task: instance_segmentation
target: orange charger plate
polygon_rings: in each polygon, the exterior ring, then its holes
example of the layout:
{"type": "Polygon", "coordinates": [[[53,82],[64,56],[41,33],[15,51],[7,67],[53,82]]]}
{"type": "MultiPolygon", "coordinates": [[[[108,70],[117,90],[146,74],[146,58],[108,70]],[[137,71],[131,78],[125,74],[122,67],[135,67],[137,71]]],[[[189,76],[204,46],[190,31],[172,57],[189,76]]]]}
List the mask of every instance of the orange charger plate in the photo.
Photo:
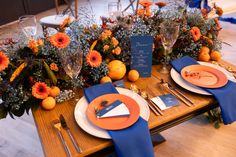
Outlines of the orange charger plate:
{"type": "Polygon", "coordinates": [[[130,126],[135,123],[138,119],[140,115],[140,110],[139,106],[135,100],[125,95],[119,94],[107,94],[96,98],[89,104],[87,110],[86,109],[86,114],[90,122],[91,122],[95,125],[103,129],[110,130],[118,130],[126,128],[130,126]],[[102,108],[100,104],[104,100],[108,101],[108,105],[112,103],[117,100],[119,100],[125,104],[129,110],[130,114],[129,116],[119,117],[98,118],[97,117],[95,112],[95,108],[102,108]]]}
{"type": "Polygon", "coordinates": [[[202,65],[191,65],[186,67],[181,70],[181,74],[182,78],[188,82],[193,84],[197,86],[208,88],[218,88],[222,87],[227,84],[228,80],[225,74],[222,72],[214,68],[208,66],[202,65]],[[196,74],[195,76],[191,76],[189,75],[194,75],[192,74],[196,74]]]}

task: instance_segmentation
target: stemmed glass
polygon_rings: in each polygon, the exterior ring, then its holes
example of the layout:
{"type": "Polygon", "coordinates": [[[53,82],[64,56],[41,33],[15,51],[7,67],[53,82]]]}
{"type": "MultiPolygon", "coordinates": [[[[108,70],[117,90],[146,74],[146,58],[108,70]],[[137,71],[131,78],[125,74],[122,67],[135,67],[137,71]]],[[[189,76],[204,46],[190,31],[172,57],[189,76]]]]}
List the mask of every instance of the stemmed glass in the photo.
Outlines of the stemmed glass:
{"type": "Polygon", "coordinates": [[[63,50],[60,52],[61,62],[61,63],[66,73],[71,79],[76,80],[76,79],[78,76],[82,68],[83,60],[83,54],[79,47],[74,51],[63,50]]]}
{"type": "Polygon", "coordinates": [[[171,20],[166,20],[160,24],[160,31],[161,41],[164,48],[164,54],[163,52],[164,57],[164,61],[161,70],[160,68],[160,73],[169,73],[169,70],[167,69],[167,65],[169,61],[168,57],[172,52],[172,48],[176,41],[178,37],[179,33],[179,23],[175,22],[171,20]]]}
{"type": "Polygon", "coordinates": [[[121,16],[121,4],[118,2],[112,2],[108,3],[108,11],[109,17],[113,20],[115,20],[117,16],[121,16]]]}
{"type": "Polygon", "coordinates": [[[36,36],[37,30],[37,26],[36,17],[33,15],[23,15],[25,16],[21,16],[19,19],[19,23],[20,27],[25,35],[26,35],[26,37],[30,39],[30,38],[34,38],[35,34],[36,36]]]}

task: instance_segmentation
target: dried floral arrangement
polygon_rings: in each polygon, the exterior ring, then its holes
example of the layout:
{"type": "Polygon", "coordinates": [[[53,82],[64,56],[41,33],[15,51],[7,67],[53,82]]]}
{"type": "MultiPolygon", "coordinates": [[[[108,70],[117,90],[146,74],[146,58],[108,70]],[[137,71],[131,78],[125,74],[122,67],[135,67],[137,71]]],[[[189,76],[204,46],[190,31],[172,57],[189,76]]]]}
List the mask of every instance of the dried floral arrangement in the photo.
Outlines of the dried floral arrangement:
{"type": "Polygon", "coordinates": [[[92,24],[87,21],[86,24],[76,21],[70,23],[70,20],[65,20],[61,27],[64,32],[58,32],[51,36],[39,39],[31,39],[25,44],[9,39],[1,43],[0,52],[0,95],[1,99],[0,106],[0,119],[5,118],[8,114],[13,118],[21,115],[33,108],[37,108],[43,101],[56,103],[65,101],[73,97],[72,88],[79,88],[88,86],[99,83],[101,79],[109,74],[109,69],[107,65],[114,60],[119,60],[129,67],[131,52],[129,38],[134,35],[149,35],[153,36],[155,40],[153,54],[154,63],[162,61],[162,56],[163,48],[161,42],[159,28],[160,23],[165,20],[173,20],[180,23],[180,30],[178,39],[173,48],[173,52],[170,56],[168,60],[187,55],[197,59],[202,47],[207,47],[211,50],[219,50],[221,47],[221,42],[217,37],[221,28],[217,18],[223,14],[217,5],[214,9],[218,16],[213,18],[208,18],[208,13],[203,10],[193,9],[187,10],[186,7],[180,7],[175,10],[162,9],[167,5],[163,2],[157,2],[154,10],[150,10],[151,2],[140,2],[141,6],[136,15],[130,15],[119,17],[114,21],[103,17],[101,26],[92,24]],[[71,52],[78,48],[78,45],[83,53],[83,64],[82,69],[77,79],[72,79],[66,75],[65,71],[61,63],[60,50],[71,52]],[[49,96],[50,100],[46,100],[49,96]]]}

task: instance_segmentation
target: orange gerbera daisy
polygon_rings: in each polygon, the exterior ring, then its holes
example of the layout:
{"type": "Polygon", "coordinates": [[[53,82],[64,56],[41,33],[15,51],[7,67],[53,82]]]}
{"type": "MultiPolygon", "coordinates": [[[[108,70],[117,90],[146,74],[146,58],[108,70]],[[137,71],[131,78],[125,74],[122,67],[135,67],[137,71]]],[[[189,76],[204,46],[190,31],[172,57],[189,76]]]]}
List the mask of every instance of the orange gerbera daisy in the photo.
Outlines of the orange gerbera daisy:
{"type": "Polygon", "coordinates": [[[156,5],[160,8],[164,7],[165,5],[166,7],[166,3],[164,2],[156,2],[155,5],[156,5]]]}
{"type": "Polygon", "coordinates": [[[92,67],[99,67],[102,62],[102,57],[100,53],[94,50],[93,50],[89,52],[86,57],[86,60],[89,66],[90,65],[92,67]]]}
{"type": "Polygon", "coordinates": [[[32,87],[32,94],[35,98],[40,99],[44,99],[48,97],[50,90],[50,88],[43,82],[36,82],[32,87]]]}
{"type": "Polygon", "coordinates": [[[194,26],[195,27],[192,27],[190,31],[192,35],[194,41],[198,41],[200,39],[201,35],[200,29],[198,27],[194,26]]]}
{"type": "Polygon", "coordinates": [[[144,1],[139,2],[139,4],[146,8],[147,7],[148,7],[152,5],[152,3],[153,2],[149,1],[144,0],[144,1]]]}
{"type": "Polygon", "coordinates": [[[0,72],[4,70],[8,67],[9,62],[9,58],[1,51],[0,52],[0,72]]]}
{"type": "Polygon", "coordinates": [[[70,43],[70,38],[67,34],[59,32],[55,34],[50,37],[50,43],[57,48],[66,48],[70,43]]]}

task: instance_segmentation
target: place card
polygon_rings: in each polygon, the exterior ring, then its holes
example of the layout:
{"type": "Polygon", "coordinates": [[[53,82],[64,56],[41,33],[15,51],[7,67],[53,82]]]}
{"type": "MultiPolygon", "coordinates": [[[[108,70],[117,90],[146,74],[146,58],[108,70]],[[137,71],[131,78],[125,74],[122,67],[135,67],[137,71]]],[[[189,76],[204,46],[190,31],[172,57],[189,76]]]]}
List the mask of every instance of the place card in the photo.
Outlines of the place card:
{"type": "Polygon", "coordinates": [[[153,41],[153,37],[151,36],[145,35],[147,36],[131,36],[130,40],[131,42],[131,64],[130,68],[138,71],[141,77],[149,77],[151,76],[152,62],[152,55],[153,41]]]}
{"type": "Polygon", "coordinates": [[[151,100],[162,110],[168,109],[168,108],[179,105],[179,102],[176,97],[171,94],[165,94],[167,95],[163,95],[152,98],[151,100]]]}
{"type": "Polygon", "coordinates": [[[104,118],[113,117],[128,116],[130,115],[129,109],[126,106],[126,105],[119,100],[116,100],[116,101],[107,106],[101,110],[96,114],[98,118],[104,118]]]}

